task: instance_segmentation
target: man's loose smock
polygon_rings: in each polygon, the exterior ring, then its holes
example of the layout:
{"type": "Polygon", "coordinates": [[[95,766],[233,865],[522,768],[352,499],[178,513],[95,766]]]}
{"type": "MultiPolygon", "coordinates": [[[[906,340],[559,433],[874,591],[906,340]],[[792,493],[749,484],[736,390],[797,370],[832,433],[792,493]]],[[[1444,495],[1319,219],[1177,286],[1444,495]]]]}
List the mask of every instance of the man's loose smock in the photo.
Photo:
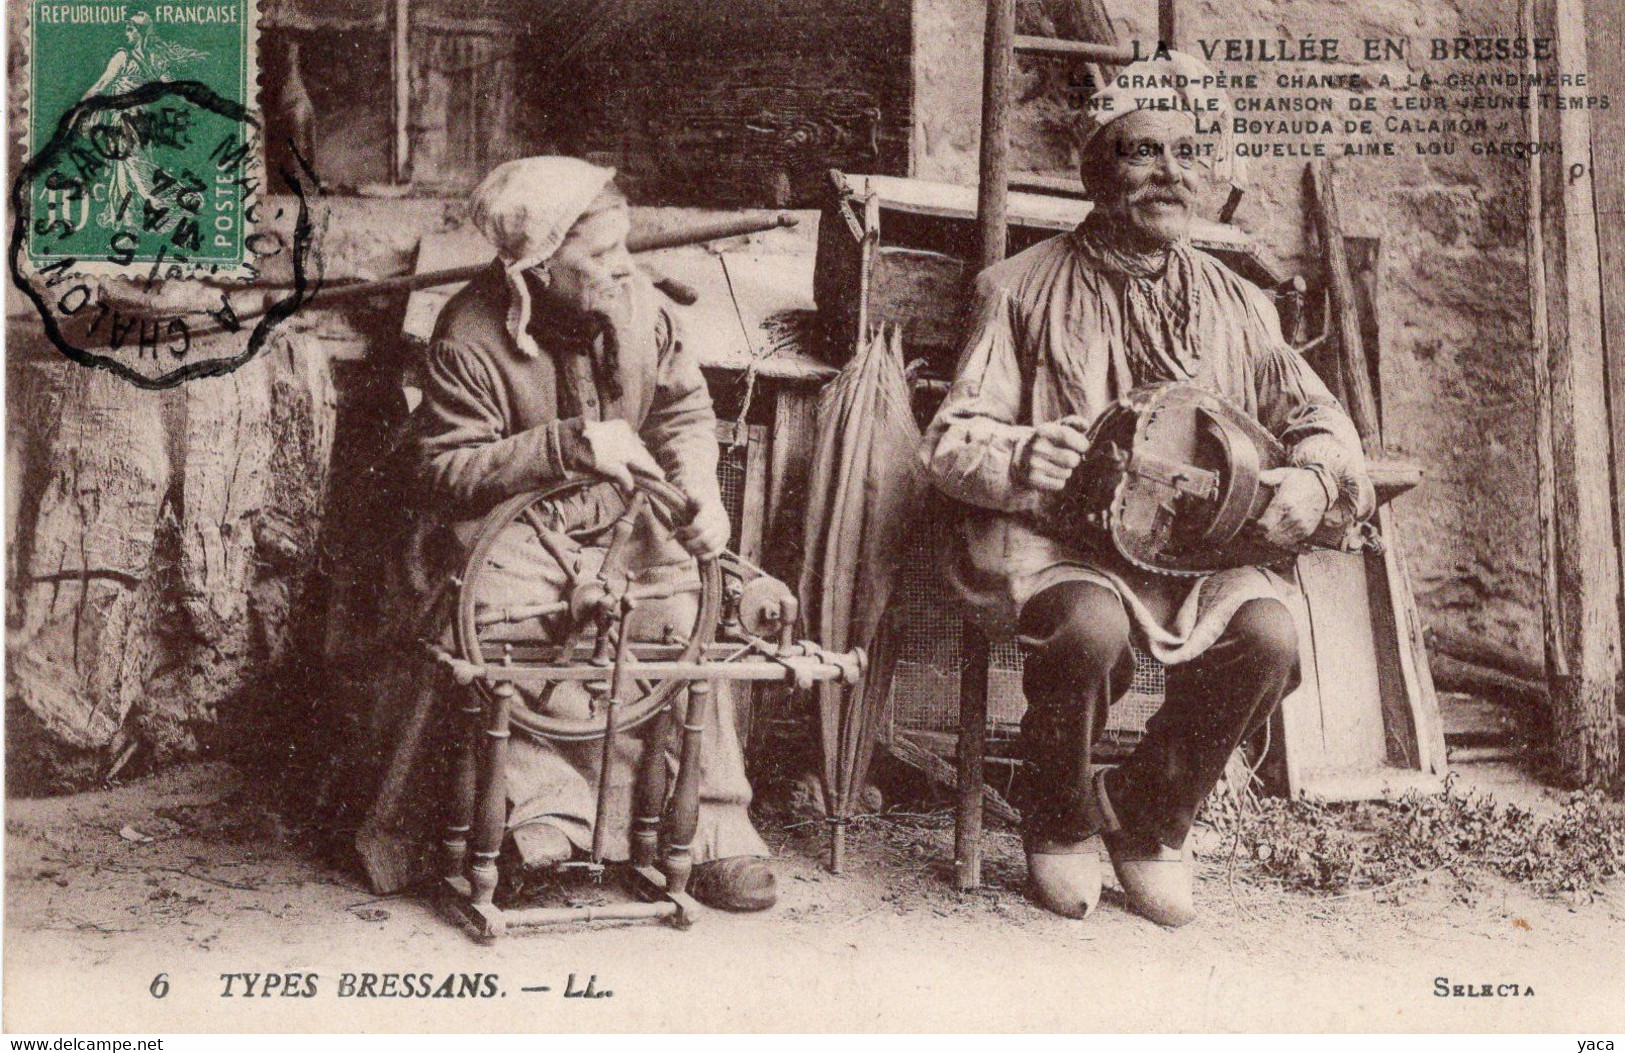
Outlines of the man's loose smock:
{"type": "Polygon", "coordinates": [[[1068,580],[1090,580],[1120,593],[1144,647],[1166,664],[1192,659],[1217,637],[1236,608],[1249,599],[1279,595],[1290,586],[1268,570],[1246,568],[1215,573],[1192,588],[1178,580],[1139,572],[1122,561],[1049,536],[1036,526],[1046,495],[1017,483],[1016,469],[1036,425],[1075,415],[1089,422],[1136,386],[1170,380],[1189,381],[1224,397],[1254,416],[1288,448],[1293,465],[1313,468],[1343,512],[1364,518],[1375,505],[1357,434],[1332,393],[1282,338],[1274,306],[1262,292],[1206,253],[1180,242],[1164,256],[1137,257],[1108,249],[1100,232],[1085,224],[988,269],[978,277],[968,331],[953,386],[926,435],[921,454],[938,489],[962,504],[960,550],[951,577],[974,613],[994,632],[1010,632],[1024,603],[1046,587],[1068,580]]]}

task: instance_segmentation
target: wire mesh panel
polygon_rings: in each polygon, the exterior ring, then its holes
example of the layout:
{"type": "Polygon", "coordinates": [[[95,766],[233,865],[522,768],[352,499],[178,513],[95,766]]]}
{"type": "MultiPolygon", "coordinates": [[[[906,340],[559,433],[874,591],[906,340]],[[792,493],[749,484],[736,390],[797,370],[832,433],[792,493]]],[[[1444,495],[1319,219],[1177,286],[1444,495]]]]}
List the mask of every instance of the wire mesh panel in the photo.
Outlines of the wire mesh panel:
{"type": "MultiPolygon", "coordinates": [[[[961,658],[961,607],[946,580],[942,562],[954,547],[953,527],[947,516],[933,515],[917,534],[907,552],[899,572],[894,601],[903,604],[906,628],[894,681],[889,733],[918,732],[957,733],[961,658]]],[[[1103,734],[1106,739],[1127,743],[1139,740],[1146,722],[1163,703],[1165,668],[1153,658],[1135,650],[1135,674],[1128,692],[1111,708],[1103,734]]],[[[993,725],[1018,725],[1026,706],[1021,686],[1022,659],[1018,645],[1012,640],[996,644],[990,653],[989,720],[993,725]]]]}
{"type": "Polygon", "coordinates": [[[726,439],[719,444],[719,459],[717,473],[721,491],[722,500],[731,524],[731,536],[737,546],[743,535],[742,523],[747,473],[747,446],[745,442],[735,443],[726,439]]]}

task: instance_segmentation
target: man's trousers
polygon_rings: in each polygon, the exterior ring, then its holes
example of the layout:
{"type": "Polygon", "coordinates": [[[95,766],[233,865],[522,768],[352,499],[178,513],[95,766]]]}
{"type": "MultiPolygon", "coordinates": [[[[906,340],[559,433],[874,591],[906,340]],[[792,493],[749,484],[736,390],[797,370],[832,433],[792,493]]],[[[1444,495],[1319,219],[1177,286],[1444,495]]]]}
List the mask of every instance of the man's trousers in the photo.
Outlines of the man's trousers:
{"type": "MultiPolygon", "coordinates": [[[[1199,807],[1220,779],[1230,755],[1242,740],[1265,723],[1280,702],[1299,683],[1297,634],[1289,610],[1277,600],[1253,599],[1240,606],[1217,641],[1196,658],[1167,668],[1165,703],[1146,725],[1144,737],[1132,756],[1105,778],[1106,796],[1123,830],[1150,834],[1169,848],[1182,847],[1199,807]]],[[[1101,830],[1107,818],[1094,799],[1090,753],[1111,705],[1127,691],[1134,673],[1129,618],[1118,595],[1105,585],[1071,580],[1043,590],[1022,608],[1019,628],[1025,662],[1023,684],[1028,708],[1022,722],[1023,768],[1015,792],[1030,842],[1078,843],[1101,830]]]]}

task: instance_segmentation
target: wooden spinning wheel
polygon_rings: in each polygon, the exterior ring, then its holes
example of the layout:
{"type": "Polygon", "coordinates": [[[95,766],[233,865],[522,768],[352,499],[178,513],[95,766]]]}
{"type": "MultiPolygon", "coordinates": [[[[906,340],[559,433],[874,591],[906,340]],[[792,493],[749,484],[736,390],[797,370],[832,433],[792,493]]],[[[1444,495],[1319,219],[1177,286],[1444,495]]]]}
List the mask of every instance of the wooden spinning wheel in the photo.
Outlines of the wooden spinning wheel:
{"type": "Polygon", "coordinates": [[[493,938],[511,927],[598,920],[668,919],[686,929],[698,908],[686,892],[698,819],[699,757],[714,680],[788,681],[804,687],[821,680],[856,682],[864,668],[862,651],[835,654],[794,636],[799,603],[785,585],[736,556],[639,565],[640,547],[675,552],[674,532],[698,512],[692,499],[664,480],[640,477],[630,497],[623,497],[598,477],[568,481],[505,501],[480,523],[457,584],[452,649],[431,648],[460,686],[462,724],[454,753],[453,806],[443,845],[442,875],[449,908],[481,938],[493,938]],[[610,775],[617,737],[652,721],[658,722],[642,753],[634,785],[630,864],[634,888],[646,901],[604,907],[507,909],[496,907],[497,859],[506,829],[505,753],[511,732],[559,742],[603,741],[590,859],[565,866],[603,875],[610,775]],[[528,561],[542,584],[522,599],[496,589],[504,565],[528,561]],[[653,640],[635,619],[660,605],[694,614],[677,626],[665,621],[653,640]],[[675,774],[668,773],[664,745],[674,719],[680,732],[675,774]],[[559,695],[574,690],[575,707],[557,704],[559,695]]]}

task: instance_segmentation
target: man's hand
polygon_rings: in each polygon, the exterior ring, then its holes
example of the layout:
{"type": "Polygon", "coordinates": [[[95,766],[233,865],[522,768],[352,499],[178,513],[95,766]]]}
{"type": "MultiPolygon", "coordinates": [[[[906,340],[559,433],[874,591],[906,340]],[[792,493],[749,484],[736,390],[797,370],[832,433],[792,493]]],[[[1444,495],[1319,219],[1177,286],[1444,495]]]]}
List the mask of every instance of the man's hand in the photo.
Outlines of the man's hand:
{"type": "Polygon", "coordinates": [[[1259,477],[1261,483],[1275,487],[1275,495],[1256,524],[1272,544],[1285,549],[1296,549],[1319,527],[1329,507],[1327,492],[1316,473],[1304,468],[1280,468],[1262,472],[1259,477]]]}
{"type": "Polygon", "coordinates": [[[1069,415],[1057,421],[1037,425],[1016,466],[1016,479],[1018,483],[1033,489],[1052,492],[1064,489],[1089,448],[1082,419],[1069,415]]]}
{"type": "Polygon", "coordinates": [[[701,509],[692,522],[674,529],[676,538],[690,554],[701,560],[718,557],[726,547],[731,537],[731,523],[724,509],[719,504],[702,504],[701,509]]]}
{"type": "Polygon", "coordinates": [[[583,436],[592,459],[594,470],[611,478],[626,491],[634,487],[634,472],[662,479],[664,475],[658,464],[630,425],[621,418],[587,423],[583,428],[583,436]]]}

